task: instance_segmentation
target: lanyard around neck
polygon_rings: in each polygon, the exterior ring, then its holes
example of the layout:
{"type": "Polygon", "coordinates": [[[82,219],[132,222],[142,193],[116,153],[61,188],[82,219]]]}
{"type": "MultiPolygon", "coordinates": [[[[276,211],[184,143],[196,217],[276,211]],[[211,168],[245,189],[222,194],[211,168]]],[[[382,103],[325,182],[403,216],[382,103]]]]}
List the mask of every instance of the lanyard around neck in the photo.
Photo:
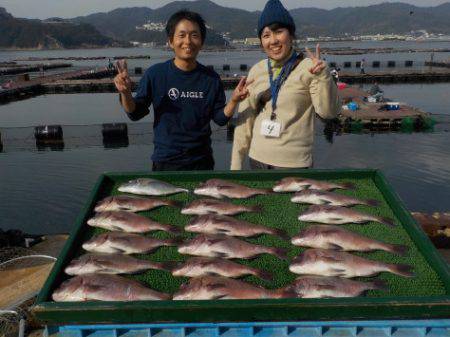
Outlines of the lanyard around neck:
{"type": "Polygon", "coordinates": [[[269,79],[272,99],[272,109],[271,120],[276,120],[276,113],[275,113],[278,97],[281,87],[290,74],[298,57],[298,55],[295,51],[283,67],[278,77],[275,80],[270,59],[268,57],[268,61],[269,79]]]}

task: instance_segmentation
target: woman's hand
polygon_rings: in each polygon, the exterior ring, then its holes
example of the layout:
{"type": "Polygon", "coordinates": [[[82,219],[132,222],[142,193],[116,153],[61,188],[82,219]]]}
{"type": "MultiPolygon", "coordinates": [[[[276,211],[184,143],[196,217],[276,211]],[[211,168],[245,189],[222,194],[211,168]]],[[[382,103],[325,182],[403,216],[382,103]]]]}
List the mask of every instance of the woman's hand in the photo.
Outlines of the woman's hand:
{"type": "Polygon", "coordinates": [[[319,74],[326,66],[325,62],[320,58],[320,47],[318,43],[316,46],[316,51],[314,55],[307,47],[305,49],[308,56],[312,61],[313,65],[309,70],[311,74],[319,74]]]}
{"type": "Polygon", "coordinates": [[[121,94],[131,94],[132,87],[132,83],[128,73],[127,64],[126,60],[120,60],[116,62],[116,67],[118,74],[114,79],[114,82],[117,89],[121,94]]]}
{"type": "Polygon", "coordinates": [[[250,85],[255,81],[253,80],[249,81],[248,82],[246,76],[242,77],[239,83],[232,93],[231,101],[235,103],[238,103],[244,100],[249,96],[249,92],[248,87],[250,85]]]}

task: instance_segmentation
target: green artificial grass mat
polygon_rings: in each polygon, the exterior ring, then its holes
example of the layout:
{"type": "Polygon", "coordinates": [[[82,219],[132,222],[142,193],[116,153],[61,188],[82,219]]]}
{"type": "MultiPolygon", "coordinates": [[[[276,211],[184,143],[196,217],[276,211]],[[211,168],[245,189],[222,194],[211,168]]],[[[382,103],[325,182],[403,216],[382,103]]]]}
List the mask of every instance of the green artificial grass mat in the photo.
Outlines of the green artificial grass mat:
{"type": "MultiPolygon", "coordinates": [[[[407,245],[409,249],[407,255],[403,257],[382,251],[355,254],[370,259],[395,264],[407,264],[413,266],[416,277],[407,278],[384,272],[372,278],[358,278],[362,281],[378,278],[386,281],[389,287],[389,291],[368,291],[367,297],[420,297],[445,295],[446,291],[443,282],[427,262],[384,199],[382,194],[371,178],[360,178],[356,179],[331,179],[332,182],[352,182],[356,185],[356,190],[335,190],[335,192],[365,199],[376,199],[382,203],[379,207],[357,206],[352,208],[371,214],[391,218],[399,226],[391,227],[373,222],[361,225],[355,224],[343,225],[344,228],[387,243],[407,245]]],[[[261,213],[245,213],[234,217],[251,222],[285,230],[291,238],[302,229],[313,224],[299,221],[296,217],[310,206],[292,203],[290,199],[293,193],[278,193],[241,200],[231,200],[234,204],[261,205],[263,209],[261,213]]],[[[289,263],[271,255],[264,254],[252,260],[234,260],[234,261],[267,271],[273,274],[273,281],[265,281],[253,276],[243,277],[244,281],[271,289],[287,286],[300,276],[289,272],[289,263]]],[[[155,290],[174,294],[188,278],[173,277],[170,273],[165,271],[150,270],[141,274],[126,276],[140,281],[155,290]]],[[[163,223],[170,224],[183,228],[194,216],[182,215],[178,208],[162,207],[155,210],[138,213],[163,223]]],[[[305,249],[294,245],[275,236],[263,235],[259,237],[245,240],[251,243],[288,249],[290,261],[305,249]]],[[[135,257],[157,261],[186,261],[190,256],[178,254],[176,247],[163,247],[151,254],[136,254],[135,257]]],[[[184,180],[181,175],[171,179],[161,176],[155,177],[192,191],[201,182],[208,178],[199,176],[197,181],[191,178],[184,180]]],[[[259,180],[255,173],[254,180],[229,179],[230,181],[257,188],[271,188],[276,180],[259,180]]],[[[196,199],[205,198],[191,193],[182,193],[162,198],[180,201],[184,205],[196,199]]],[[[122,194],[117,191],[118,186],[129,179],[114,178],[114,186],[104,196],[122,194]]],[[[92,228],[86,225],[88,229],[85,233],[85,240],[106,230],[92,228]]],[[[153,232],[144,235],[160,238],[170,238],[176,236],[162,232],[153,232]]],[[[181,236],[187,240],[196,234],[184,232],[181,236]]],[[[86,253],[80,248],[77,255],[86,253]]]]}

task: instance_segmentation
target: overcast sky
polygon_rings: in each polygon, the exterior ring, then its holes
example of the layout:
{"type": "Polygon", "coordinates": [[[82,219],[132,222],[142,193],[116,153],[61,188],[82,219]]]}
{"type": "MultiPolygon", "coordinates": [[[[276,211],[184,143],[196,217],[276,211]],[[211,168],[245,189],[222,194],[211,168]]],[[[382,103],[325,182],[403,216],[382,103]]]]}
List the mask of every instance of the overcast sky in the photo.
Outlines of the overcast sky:
{"type": "MultiPolygon", "coordinates": [[[[174,0],[0,0],[0,7],[5,7],[9,13],[17,17],[45,19],[51,17],[59,17],[68,18],[85,15],[97,12],[106,12],[121,7],[128,7],[143,6],[153,8],[158,8],[174,0]]],[[[385,2],[388,0],[286,0],[282,0],[283,4],[290,9],[301,7],[314,7],[328,9],[339,7],[356,6],[365,6],[385,2]]],[[[258,10],[262,9],[267,0],[212,0],[221,6],[240,8],[248,10],[258,10]]],[[[403,2],[413,4],[417,6],[435,6],[449,1],[441,0],[404,0],[403,2]]],[[[389,2],[398,2],[400,1],[387,1],[389,2]]]]}

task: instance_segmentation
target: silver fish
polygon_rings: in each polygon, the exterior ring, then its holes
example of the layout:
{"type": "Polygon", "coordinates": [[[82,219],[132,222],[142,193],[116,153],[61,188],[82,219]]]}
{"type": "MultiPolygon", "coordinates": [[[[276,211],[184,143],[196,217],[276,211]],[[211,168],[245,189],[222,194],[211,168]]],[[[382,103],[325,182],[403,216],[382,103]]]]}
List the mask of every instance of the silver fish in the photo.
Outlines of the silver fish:
{"type": "Polygon", "coordinates": [[[343,206],[365,205],[370,206],[379,206],[380,202],[376,200],[372,199],[363,200],[353,197],[348,196],[341,194],[331,192],[316,190],[308,189],[296,193],[290,200],[295,203],[310,204],[320,205],[343,206]]]}
{"type": "Polygon", "coordinates": [[[71,275],[80,275],[97,273],[106,274],[132,274],[151,269],[162,270],[171,270],[174,266],[171,264],[166,264],[133,258],[133,257],[121,254],[85,254],[71,261],[69,265],[65,269],[66,274],[71,275]]]}
{"type": "Polygon", "coordinates": [[[181,229],[172,225],[162,224],[152,220],[144,216],[124,211],[110,211],[98,213],[92,218],[87,221],[87,224],[94,227],[102,228],[113,231],[121,231],[131,233],[146,233],[152,231],[163,231],[173,233],[179,233],[181,229]]]}
{"type": "Polygon", "coordinates": [[[135,212],[151,210],[161,206],[177,207],[178,203],[174,201],[154,198],[145,198],[137,196],[123,195],[113,196],[107,197],[97,203],[95,210],[96,212],[117,211],[126,211],[135,212]]]}
{"type": "Polygon", "coordinates": [[[288,292],[284,289],[270,290],[238,280],[223,277],[205,276],[207,277],[194,278],[189,280],[188,283],[183,284],[178,292],[173,295],[173,300],[203,300],[226,299],[271,299],[292,297],[292,292],[288,292]]]}
{"type": "Polygon", "coordinates": [[[403,245],[390,244],[375,240],[370,238],[337,226],[329,225],[316,225],[314,226],[310,226],[300,231],[300,233],[292,238],[292,245],[307,247],[347,251],[357,251],[366,252],[376,250],[381,250],[401,255],[405,255],[408,247],[403,245]]]}
{"type": "Polygon", "coordinates": [[[177,187],[170,184],[166,182],[154,179],[144,178],[140,178],[138,179],[132,180],[119,186],[118,190],[121,192],[136,194],[140,195],[159,196],[164,196],[184,192],[189,192],[189,190],[182,188],[177,187]]]}
{"type": "Polygon", "coordinates": [[[337,189],[355,189],[354,184],[350,183],[334,183],[326,181],[322,181],[304,178],[298,177],[286,177],[277,182],[273,188],[273,192],[296,192],[301,191],[306,189],[323,190],[327,191],[337,189]]]}
{"type": "Polygon", "coordinates": [[[261,212],[261,206],[251,206],[237,205],[229,202],[217,200],[209,199],[200,199],[192,202],[183,208],[181,212],[182,214],[191,215],[222,214],[220,215],[234,215],[246,212],[261,212]]]}
{"type": "Polygon", "coordinates": [[[232,237],[213,235],[204,235],[202,234],[197,236],[188,242],[178,246],[178,253],[183,254],[210,257],[218,257],[231,259],[235,258],[246,259],[250,259],[264,253],[274,255],[283,260],[287,260],[286,249],[256,245],[232,237]]]}
{"type": "Polygon", "coordinates": [[[201,184],[194,190],[194,194],[208,196],[221,199],[225,197],[230,198],[244,199],[249,198],[256,195],[265,195],[273,193],[270,189],[262,189],[252,188],[220,179],[211,179],[201,184]]]}
{"type": "Polygon", "coordinates": [[[305,222],[313,222],[338,225],[343,224],[349,224],[353,223],[360,224],[370,222],[378,222],[392,227],[397,225],[390,218],[375,216],[344,207],[324,205],[315,205],[308,208],[308,210],[299,215],[298,219],[305,222]]]}
{"type": "Polygon", "coordinates": [[[101,301],[133,301],[156,300],[166,300],[170,299],[170,295],[158,292],[144,286],[138,282],[127,278],[116,275],[96,274],[88,274],[74,277],[62,283],[58,289],[54,291],[52,297],[54,301],[59,302],[101,301]]]}
{"type": "Polygon", "coordinates": [[[412,267],[408,265],[390,264],[366,259],[348,253],[321,249],[308,249],[293,260],[289,268],[290,271],[297,274],[328,276],[335,276],[348,278],[370,276],[383,272],[388,272],[406,277],[413,277],[412,267]]]}
{"type": "Polygon", "coordinates": [[[245,237],[254,237],[262,234],[266,234],[278,236],[284,239],[289,239],[287,233],[281,230],[251,223],[246,221],[240,220],[228,216],[211,214],[209,215],[202,215],[195,218],[185,227],[185,231],[189,232],[209,234],[222,234],[230,236],[245,237]]]}
{"type": "Polygon", "coordinates": [[[304,298],[333,298],[356,297],[361,295],[369,290],[387,290],[387,286],[385,282],[381,280],[377,280],[370,282],[362,282],[334,277],[307,276],[305,277],[301,277],[295,280],[288,288],[294,291],[297,295],[297,297],[304,298]]]}
{"type": "Polygon", "coordinates": [[[194,257],[189,259],[185,262],[172,270],[172,275],[175,276],[189,277],[214,276],[222,276],[232,278],[237,278],[249,275],[253,275],[265,280],[270,281],[272,280],[272,275],[268,272],[233,262],[232,261],[218,258],[198,257],[194,257]]]}
{"type": "Polygon", "coordinates": [[[169,239],[163,240],[134,234],[118,232],[111,232],[107,233],[104,233],[94,237],[83,244],[82,247],[85,251],[100,253],[111,253],[134,254],[149,253],[163,246],[175,246],[180,243],[178,239],[169,239]]]}

